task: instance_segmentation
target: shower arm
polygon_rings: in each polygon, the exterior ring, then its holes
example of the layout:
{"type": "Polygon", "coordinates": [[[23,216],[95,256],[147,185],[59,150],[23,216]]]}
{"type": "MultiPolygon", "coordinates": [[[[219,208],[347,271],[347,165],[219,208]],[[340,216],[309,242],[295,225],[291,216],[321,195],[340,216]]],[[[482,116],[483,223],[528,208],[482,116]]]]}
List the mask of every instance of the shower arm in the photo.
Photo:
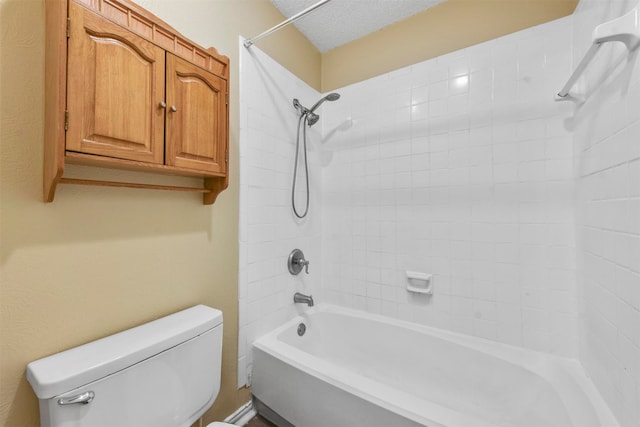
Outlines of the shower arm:
{"type": "Polygon", "coordinates": [[[286,26],[292,23],[310,13],[332,0],[322,0],[317,3],[307,8],[277,25],[252,38],[245,40],[243,44],[245,48],[248,48],[256,42],[261,39],[268,36],[286,26]]]}

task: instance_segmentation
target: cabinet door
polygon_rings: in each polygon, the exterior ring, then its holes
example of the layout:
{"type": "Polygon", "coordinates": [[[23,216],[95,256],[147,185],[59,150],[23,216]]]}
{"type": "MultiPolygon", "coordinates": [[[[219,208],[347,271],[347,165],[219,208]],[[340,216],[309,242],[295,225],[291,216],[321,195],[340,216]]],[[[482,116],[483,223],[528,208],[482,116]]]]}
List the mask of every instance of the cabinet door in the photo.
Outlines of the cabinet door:
{"type": "Polygon", "coordinates": [[[226,81],[167,52],[167,79],[166,88],[168,105],[166,131],[166,164],[178,167],[221,173],[226,172],[227,122],[226,81]]]}
{"type": "Polygon", "coordinates": [[[66,137],[66,150],[117,158],[162,164],[164,159],[164,119],[165,111],[159,104],[164,101],[165,51],[73,2],[69,2],[70,34],[68,49],[68,79],[67,108],[69,115],[69,125],[66,137]]]}

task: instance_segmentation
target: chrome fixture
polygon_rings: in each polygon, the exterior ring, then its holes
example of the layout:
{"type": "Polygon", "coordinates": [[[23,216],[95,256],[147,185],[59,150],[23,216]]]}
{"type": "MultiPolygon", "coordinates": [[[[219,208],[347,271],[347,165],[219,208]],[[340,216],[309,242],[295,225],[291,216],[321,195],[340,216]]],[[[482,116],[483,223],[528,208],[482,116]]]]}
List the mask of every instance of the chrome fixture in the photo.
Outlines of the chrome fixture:
{"type": "Polygon", "coordinates": [[[309,127],[313,126],[319,119],[319,115],[315,114],[315,110],[320,107],[320,105],[326,101],[335,101],[340,98],[340,94],[336,93],[330,93],[317,101],[309,110],[301,104],[296,97],[293,101],[293,105],[296,109],[300,111],[301,117],[306,115],[306,121],[309,127]]]}
{"type": "Polygon", "coordinates": [[[245,48],[248,48],[260,39],[269,35],[273,33],[304,16],[327,3],[332,0],[322,0],[317,3],[303,10],[297,14],[277,25],[250,39],[245,40],[243,44],[245,48]]]}
{"type": "Polygon", "coordinates": [[[302,219],[307,215],[309,208],[310,191],[309,186],[309,176],[307,156],[306,132],[306,128],[303,123],[306,123],[310,127],[319,121],[319,115],[314,112],[324,101],[337,101],[341,96],[337,93],[330,93],[322,98],[309,109],[302,105],[297,98],[293,100],[293,105],[300,113],[298,124],[296,139],[296,149],[294,163],[294,170],[291,195],[292,208],[296,217],[302,219]],[[300,129],[302,123],[302,138],[304,146],[304,158],[306,189],[306,203],[304,212],[300,214],[297,209],[295,203],[295,191],[297,179],[297,172],[300,142],[300,129]]]}
{"type": "Polygon", "coordinates": [[[294,303],[304,303],[308,305],[309,307],[313,307],[314,305],[313,297],[310,295],[306,295],[299,293],[295,293],[294,296],[294,303]]]}
{"type": "Polygon", "coordinates": [[[337,93],[330,93],[321,99],[312,106],[308,113],[307,121],[309,126],[311,126],[316,123],[319,119],[319,115],[315,114],[314,112],[323,102],[327,101],[337,101],[341,96],[337,93]]]}
{"type": "Polygon", "coordinates": [[[300,273],[303,267],[305,268],[305,273],[309,275],[309,261],[304,258],[303,252],[299,249],[294,249],[289,255],[287,263],[288,269],[292,275],[296,275],[300,273]]]}
{"type": "Polygon", "coordinates": [[[62,398],[58,399],[57,403],[62,406],[67,405],[80,404],[85,405],[90,403],[94,398],[96,394],[92,391],[88,391],[81,394],[66,398],[62,398]]]}
{"type": "Polygon", "coordinates": [[[297,328],[297,333],[299,336],[303,336],[305,334],[306,330],[306,326],[304,323],[300,323],[297,328]]]}
{"type": "Polygon", "coordinates": [[[294,98],[293,101],[293,106],[300,111],[301,114],[307,114],[309,111],[306,107],[302,106],[297,98],[294,98]]]}

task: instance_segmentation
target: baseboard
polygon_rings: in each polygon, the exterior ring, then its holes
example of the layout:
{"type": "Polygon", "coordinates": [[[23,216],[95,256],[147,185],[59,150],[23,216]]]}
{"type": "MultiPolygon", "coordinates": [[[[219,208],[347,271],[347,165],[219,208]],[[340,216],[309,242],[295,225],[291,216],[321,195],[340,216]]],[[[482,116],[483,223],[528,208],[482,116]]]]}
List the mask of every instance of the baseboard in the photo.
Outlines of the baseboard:
{"type": "Polygon", "coordinates": [[[232,424],[239,426],[244,426],[253,418],[257,415],[257,413],[253,405],[252,401],[250,401],[238,408],[238,409],[224,420],[224,422],[232,424]]]}

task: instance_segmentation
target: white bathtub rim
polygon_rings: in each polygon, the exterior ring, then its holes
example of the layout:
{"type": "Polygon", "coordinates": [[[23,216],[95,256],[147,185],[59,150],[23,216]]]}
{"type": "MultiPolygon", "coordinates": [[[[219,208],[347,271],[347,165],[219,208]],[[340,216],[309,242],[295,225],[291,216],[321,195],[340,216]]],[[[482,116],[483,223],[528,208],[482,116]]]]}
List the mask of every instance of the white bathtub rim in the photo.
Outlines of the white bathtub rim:
{"type": "Polygon", "coordinates": [[[288,353],[274,352],[268,344],[270,340],[261,340],[254,345],[257,349],[301,370],[301,371],[329,384],[418,423],[432,427],[472,426],[477,427],[496,427],[489,424],[481,423],[443,406],[417,398],[399,390],[392,388],[358,374],[325,361],[293,347],[287,349],[288,353]],[[429,413],[436,415],[432,418],[427,418],[420,415],[426,408],[429,413]],[[304,363],[309,359],[312,363],[304,363]],[[327,375],[329,371],[334,375],[327,375]]]}
{"type": "MultiPolygon", "coordinates": [[[[516,365],[541,377],[553,385],[564,405],[575,427],[586,425],[581,409],[585,407],[579,394],[575,394],[573,384],[577,384],[586,399],[598,418],[599,426],[605,427],[619,427],[619,424],[591,381],[586,377],[579,361],[484,339],[357,310],[328,304],[319,304],[254,341],[255,347],[335,386],[362,397],[386,409],[395,411],[408,418],[421,423],[432,423],[444,420],[451,425],[468,425],[472,421],[465,416],[443,406],[430,402],[433,406],[429,413],[439,415],[433,419],[425,419],[415,415],[425,408],[425,401],[404,393],[404,398],[388,402],[383,392],[391,388],[335,365],[294,347],[283,343],[277,338],[280,333],[306,320],[308,316],[318,312],[334,313],[362,318],[397,326],[429,335],[482,352],[505,362],[516,365]],[[274,352],[281,345],[287,345],[287,352],[274,352]],[[327,373],[339,370],[338,380],[327,373]],[[361,389],[350,384],[356,384],[370,388],[361,389]],[[320,369],[309,369],[314,363],[320,369]],[[371,393],[378,386],[385,388],[371,393]],[[370,390],[368,394],[362,390],[370,390]]],[[[473,426],[484,427],[478,420],[473,420],[473,426]]]]}

